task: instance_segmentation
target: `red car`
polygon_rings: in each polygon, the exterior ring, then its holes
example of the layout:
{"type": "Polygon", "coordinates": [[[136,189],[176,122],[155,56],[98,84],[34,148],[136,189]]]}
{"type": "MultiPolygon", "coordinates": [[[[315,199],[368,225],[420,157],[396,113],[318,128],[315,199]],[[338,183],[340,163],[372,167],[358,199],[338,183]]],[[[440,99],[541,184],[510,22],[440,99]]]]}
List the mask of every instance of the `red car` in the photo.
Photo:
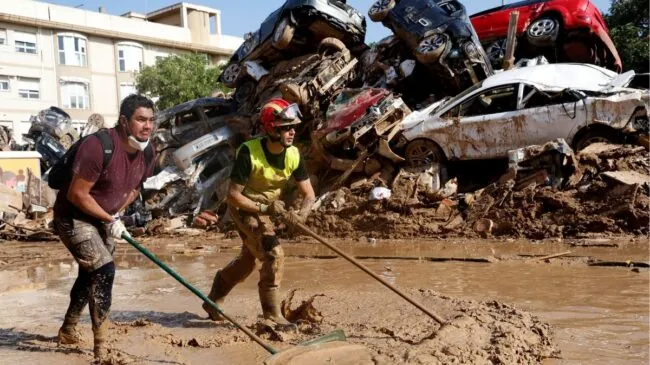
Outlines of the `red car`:
{"type": "Polygon", "coordinates": [[[542,53],[557,61],[588,63],[595,64],[618,72],[622,71],[622,64],[617,51],[608,33],[608,29],[600,12],[590,0],[526,0],[490,9],[474,14],[470,18],[480,40],[493,64],[501,64],[505,51],[505,47],[510,11],[519,11],[519,18],[517,26],[518,43],[516,57],[534,57],[542,53]]]}

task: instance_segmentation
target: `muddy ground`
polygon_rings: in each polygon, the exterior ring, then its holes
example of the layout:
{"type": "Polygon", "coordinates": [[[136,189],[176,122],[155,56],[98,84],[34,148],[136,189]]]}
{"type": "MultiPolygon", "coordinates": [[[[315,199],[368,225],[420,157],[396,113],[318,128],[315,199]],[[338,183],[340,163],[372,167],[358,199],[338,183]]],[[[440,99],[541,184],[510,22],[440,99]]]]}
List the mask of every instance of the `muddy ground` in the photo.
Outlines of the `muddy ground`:
{"type": "MultiPolygon", "coordinates": [[[[451,324],[442,329],[434,321],[313,240],[301,239],[284,243],[288,258],[283,290],[287,309],[294,311],[311,298],[312,302],[293,319],[299,319],[299,333],[279,333],[261,325],[257,316],[260,310],[256,292],[256,273],[234,290],[224,309],[279,349],[343,328],[350,342],[367,346],[377,364],[466,364],[641,363],[648,362],[648,240],[630,236],[615,238],[537,241],[505,240],[368,241],[334,240],[335,244],[353,254],[383,278],[404,290],[451,324]],[[543,256],[560,253],[564,255],[547,260],[543,256]]],[[[118,268],[111,319],[111,346],[117,363],[156,364],[259,364],[269,355],[230,324],[207,321],[200,307],[200,301],[125,243],[117,251],[118,268]]],[[[58,347],[53,340],[67,305],[67,295],[76,274],[76,266],[61,244],[55,242],[35,243],[0,243],[0,305],[4,310],[0,323],[0,357],[9,363],[52,364],[84,364],[90,361],[91,341],[77,347],[58,347]]],[[[216,233],[193,237],[143,238],[143,243],[203,291],[207,291],[213,272],[236,254],[239,242],[216,233]]],[[[81,328],[89,341],[91,337],[88,317],[81,328]]]]}
{"type": "Polygon", "coordinates": [[[644,147],[595,144],[584,150],[575,157],[576,171],[557,188],[544,184],[525,184],[512,179],[502,179],[482,189],[467,194],[444,193],[444,189],[429,194],[421,188],[422,174],[402,172],[397,176],[381,175],[333,192],[325,199],[317,212],[310,217],[309,224],[326,237],[416,238],[435,237],[497,237],[538,239],[599,237],[626,234],[648,236],[650,224],[650,162],[647,151],[644,147]],[[392,196],[389,200],[369,201],[369,192],[376,187],[392,188],[392,196]],[[616,179],[619,173],[641,178],[633,183],[623,183],[616,179]]]}

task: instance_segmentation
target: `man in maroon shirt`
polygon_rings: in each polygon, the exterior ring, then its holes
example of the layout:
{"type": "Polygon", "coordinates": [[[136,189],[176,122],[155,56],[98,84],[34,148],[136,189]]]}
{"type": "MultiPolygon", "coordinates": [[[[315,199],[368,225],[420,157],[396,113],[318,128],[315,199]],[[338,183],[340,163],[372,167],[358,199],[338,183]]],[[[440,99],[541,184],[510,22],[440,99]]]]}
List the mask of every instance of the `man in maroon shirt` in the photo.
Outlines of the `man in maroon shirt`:
{"type": "Polygon", "coordinates": [[[96,136],[91,136],[82,141],[72,164],[72,181],[59,191],[54,207],[54,226],[59,236],[79,265],[79,272],[70,294],[71,301],[58,334],[59,342],[63,344],[77,344],[81,339],[76,327],[83,309],[88,303],[90,312],[94,339],[94,356],[100,363],[105,360],[107,351],[104,345],[107,335],[108,315],[110,308],[115,267],[112,256],[115,248],[114,239],[118,239],[126,231],[118,213],[131,203],[137,196],[142,182],[151,175],[155,158],[145,159],[145,148],[153,148],[147,144],[153,127],[154,105],[149,98],[133,94],[124,99],[120,107],[120,116],[116,126],[108,130],[113,146],[112,157],[104,167],[104,151],[100,139],[96,136]]]}

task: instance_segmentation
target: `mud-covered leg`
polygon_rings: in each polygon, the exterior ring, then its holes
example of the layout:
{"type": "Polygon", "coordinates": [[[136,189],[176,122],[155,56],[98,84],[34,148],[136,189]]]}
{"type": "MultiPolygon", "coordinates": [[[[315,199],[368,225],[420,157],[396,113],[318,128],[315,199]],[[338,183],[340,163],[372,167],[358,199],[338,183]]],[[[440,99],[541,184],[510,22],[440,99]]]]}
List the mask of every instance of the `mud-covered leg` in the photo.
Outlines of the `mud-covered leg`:
{"type": "Polygon", "coordinates": [[[62,344],[76,344],[82,341],[82,336],[77,327],[81,314],[89,300],[89,296],[90,276],[88,272],[79,267],[78,275],[72,288],[70,294],[70,303],[65,316],[64,321],[58,333],[58,341],[62,344]]]}
{"type": "Polygon", "coordinates": [[[110,309],[112,298],[112,288],[115,275],[115,266],[112,261],[92,273],[90,290],[89,303],[94,339],[94,349],[95,360],[102,361],[107,357],[107,349],[105,345],[108,335],[108,316],[110,309]]]}
{"type": "MultiPolygon", "coordinates": [[[[240,253],[236,258],[231,261],[222,269],[217,271],[213,280],[213,283],[208,297],[221,308],[228,293],[239,283],[245,280],[251,274],[255,267],[255,258],[244,243],[240,253]]],[[[203,302],[203,308],[212,320],[217,321],[224,319],[217,310],[203,302]]]]}

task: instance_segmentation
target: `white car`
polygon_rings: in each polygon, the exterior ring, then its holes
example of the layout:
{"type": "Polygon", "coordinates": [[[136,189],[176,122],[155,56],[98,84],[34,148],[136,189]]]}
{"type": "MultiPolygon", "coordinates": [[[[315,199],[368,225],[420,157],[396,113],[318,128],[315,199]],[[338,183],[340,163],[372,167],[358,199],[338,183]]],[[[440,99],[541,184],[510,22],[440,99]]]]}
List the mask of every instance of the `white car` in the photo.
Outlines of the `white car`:
{"type": "Polygon", "coordinates": [[[401,143],[407,163],[414,166],[421,166],[436,162],[443,163],[448,160],[466,160],[505,158],[509,150],[543,143],[562,137],[576,150],[598,141],[618,141],[624,133],[643,130],[647,134],[649,101],[648,91],[626,87],[635,75],[633,71],[620,74],[593,65],[564,63],[533,66],[501,72],[482,81],[452,98],[446,98],[408,116],[402,122],[403,133],[401,143]]]}

